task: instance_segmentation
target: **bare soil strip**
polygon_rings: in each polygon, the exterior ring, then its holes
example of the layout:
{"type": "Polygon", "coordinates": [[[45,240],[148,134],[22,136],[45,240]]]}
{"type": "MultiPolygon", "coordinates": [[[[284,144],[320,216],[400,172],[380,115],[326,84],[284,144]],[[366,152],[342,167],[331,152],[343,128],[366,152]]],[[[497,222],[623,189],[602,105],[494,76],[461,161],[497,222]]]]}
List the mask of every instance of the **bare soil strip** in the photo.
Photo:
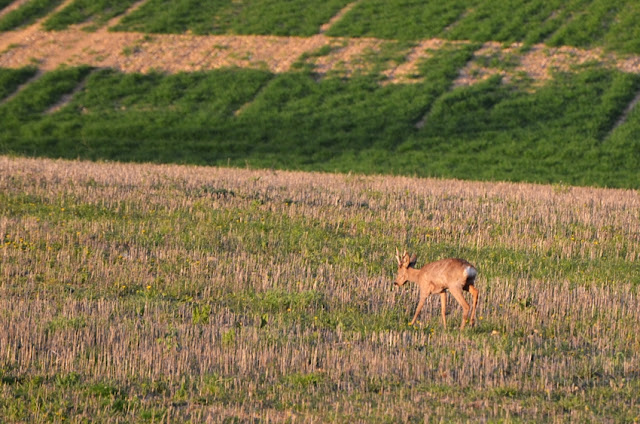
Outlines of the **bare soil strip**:
{"type": "MultiPolygon", "coordinates": [[[[137,33],[100,31],[89,33],[76,28],[63,31],[47,32],[34,26],[0,34],[0,67],[15,68],[35,64],[45,71],[55,69],[62,65],[74,66],[83,65],[114,68],[123,72],[142,72],[159,71],[168,73],[211,70],[228,67],[242,67],[262,69],[275,73],[288,72],[303,54],[312,55],[307,60],[315,66],[318,73],[324,74],[334,71],[348,76],[367,67],[367,55],[375,54],[386,40],[367,38],[331,38],[321,34],[309,37],[246,36],[224,35],[198,36],[193,35],[159,34],[150,35],[137,33]],[[333,47],[327,55],[313,55],[325,46],[333,47]]],[[[545,82],[554,70],[569,70],[573,65],[595,62],[630,73],[640,73],[640,56],[620,58],[597,49],[585,50],[570,47],[552,48],[538,44],[522,54],[518,52],[520,45],[506,46],[489,42],[479,49],[476,56],[460,74],[455,85],[469,85],[499,73],[507,80],[523,72],[536,82],[545,82]],[[483,59],[493,56],[503,59],[509,56],[514,65],[497,68],[488,67],[483,59]]],[[[409,52],[404,63],[385,72],[390,82],[409,83],[418,81],[414,77],[418,64],[428,58],[431,52],[449,42],[443,40],[433,39],[420,42],[409,52]]]]}
{"type": "Polygon", "coordinates": [[[640,90],[628,105],[610,131],[612,133],[621,125],[625,123],[629,115],[634,109],[639,102],[640,104],[640,90]]]}

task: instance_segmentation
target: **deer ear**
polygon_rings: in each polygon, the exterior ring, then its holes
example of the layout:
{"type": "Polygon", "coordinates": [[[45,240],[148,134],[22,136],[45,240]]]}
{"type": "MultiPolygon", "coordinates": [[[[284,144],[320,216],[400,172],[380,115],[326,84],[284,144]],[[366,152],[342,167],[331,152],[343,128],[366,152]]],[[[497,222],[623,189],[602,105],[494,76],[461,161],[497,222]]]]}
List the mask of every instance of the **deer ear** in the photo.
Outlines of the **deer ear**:
{"type": "Polygon", "coordinates": [[[409,266],[415,266],[415,264],[417,260],[417,256],[416,254],[412,254],[409,262],[409,266]]]}

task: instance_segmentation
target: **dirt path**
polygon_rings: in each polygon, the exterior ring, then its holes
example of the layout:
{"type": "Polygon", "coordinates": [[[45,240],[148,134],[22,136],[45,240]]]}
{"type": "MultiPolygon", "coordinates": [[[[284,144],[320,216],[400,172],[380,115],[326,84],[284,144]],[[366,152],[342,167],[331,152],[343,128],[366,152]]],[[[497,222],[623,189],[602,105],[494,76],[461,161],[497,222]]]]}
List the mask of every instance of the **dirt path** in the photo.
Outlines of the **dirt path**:
{"type": "MultiPolygon", "coordinates": [[[[358,2],[354,2],[344,9],[324,26],[319,34],[310,37],[244,36],[220,35],[212,36],[149,34],[109,31],[123,16],[117,17],[95,32],[84,31],[80,26],[61,31],[49,32],[41,28],[42,20],[24,29],[0,33],[0,67],[15,68],[35,64],[42,70],[51,70],[63,65],[73,66],[84,65],[113,68],[125,72],[149,72],[154,70],[162,72],[201,71],[235,66],[268,70],[275,73],[286,72],[303,56],[321,74],[332,72],[348,76],[353,72],[367,68],[367,58],[392,41],[367,38],[334,38],[325,36],[324,32],[341,16],[358,2]],[[330,52],[318,55],[323,47],[330,52]]],[[[475,57],[460,73],[455,85],[469,85],[495,74],[501,74],[507,80],[525,74],[535,81],[542,82],[549,78],[551,70],[568,69],[573,65],[596,61],[625,72],[640,73],[640,56],[617,57],[599,50],[583,50],[569,47],[555,48],[537,44],[522,54],[517,44],[510,46],[489,42],[476,52],[475,57]],[[488,58],[498,58],[500,64],[509,63],[498,68],[487,67],[488,58]]],[[[433,39],[419,42],[405,53],[405,60],[401,63],[390,63],[384,72],[389,82],[408,83],[418,81],[411,77],[416,71],[418,64],[430,56],[433,51],[447,44],[446,40],[433,39]]],[[[128,14],[142,5],[146,0],[141,0],[133,5],[128,14]]],[[[57,10],[69,4],[67,0],[57,10]]]]}

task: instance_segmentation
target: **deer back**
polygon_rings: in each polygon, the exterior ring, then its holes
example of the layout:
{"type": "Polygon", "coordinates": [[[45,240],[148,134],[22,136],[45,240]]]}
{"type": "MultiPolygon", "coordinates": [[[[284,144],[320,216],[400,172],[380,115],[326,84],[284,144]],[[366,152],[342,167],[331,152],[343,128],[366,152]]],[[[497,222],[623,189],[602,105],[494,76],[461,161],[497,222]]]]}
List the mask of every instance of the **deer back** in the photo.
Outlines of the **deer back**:
{"type": "Polygon", "coordinates": [[[423,266],[420,271],[419,282],[420,286],[432,286],[431,292],[438,293],[454,286],[464,287],[465,285],[473,282],[477,273],[475,267],[465,260],[456,258],[448,258],[429,263],[423,266]]]}

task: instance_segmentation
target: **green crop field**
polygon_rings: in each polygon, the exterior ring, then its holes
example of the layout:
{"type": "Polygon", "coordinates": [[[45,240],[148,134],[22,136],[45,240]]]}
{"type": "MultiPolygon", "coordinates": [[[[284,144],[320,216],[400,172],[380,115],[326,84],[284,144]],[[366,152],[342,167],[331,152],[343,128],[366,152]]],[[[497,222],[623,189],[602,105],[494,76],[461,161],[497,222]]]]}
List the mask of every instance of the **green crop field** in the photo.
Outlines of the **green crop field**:
{"type": "MultiPolygon", "coordinates": [[[[473,49],[469,46],[444,49],[422,65],[419,83],[381,85],[374,74],[346,78],[330,76],[319,81],[305,70],[276,75],[265,71],[236,69],[171,75],[157,74],[122,74],[109,70],[92,70],[88,68],[66,68],[46,74],[0,106],[0,152],[36,156],[227,165],[366,173],[383,173],[475,179],[566,183],[570,184],[638,188],[640,112],[633,110],[622,125],[615,124],[640,87],[640,76],[590,66],[574,73],[561,73],[533,93],[515,84],[504,84],[497,78],[469,87],[448,90],[459,68],[469,59],[473,49]],[[53,107],[67,94],[82,83],[82,90],[60,109],[53,107]]],[[[1,71],[0,78],[9,81],[5,94],[33,73],[33,68],[1,71]]]]}
{"type": "Polygon", "coordinates": [[[487,421],[530,422],[633,422],[640,419],[638,292],[640,284],[640,218],[635,191],[411,179],[168,166],[53,161],[1,157],[0,174],[0,420],[4,422],[89,421],[116,422],[183,421],[362,422],[487,421]],[[450,299],[449,329],[442,329],[437,296],[430,300],[414,328],[407,325],[417,302],[416,286],[393,288],[395,246],[418,253],[418,264],[448,256],[463,256],[478,266],[480,299],[477,326],[459,331],[461,309],[450,299]]]}
{"type": "Polygon", "coordinates": [[[578,0],[574,1],[558,0],[524,0],[502,1],[478,0],[459,0],[446,2],[398,0],[369,0],[360,2],[341,20],[328,33],[335,36],[365,36],[414,40],[435,37],[457,40],[520,42],[525,44],[544,43],[555,46],[566,45],[585,47],[599,46],[627,53],[640,53],[640,32],[636,23],[640,14],[640,4],[632,0],[611,1],[603,0],[578,0]]]}
{"type": "MultiPolygon", "coordinates": [[[[167,74],[156,70],[141,74],[87,66],[65,66],[44,73],[38,66],[38,58],[32,58],[24,68],[0,68],[0,154],[148,162],[165,162],[373,174],[395,174],[483,180],[502,180],[640,189],[637,176],[640,165],[640,113],[635,106],[640,90],[640,74],[612,64],[615,60],[633,65],[640,38],[635,23],[640,7],[631,1],[515,1],[459,0],[448,2],[394,0],[330,1],[320,4],[304,1],[159,0],[106,2],[29,0],[0,18],[0,29],[19,28],[41,18],[43,29],[63,31],[79,23],[84,30],[97,31],[113,18],[118,18],[108,30],[150,33],[295,36],[301,41],[320,32],[329,21],[324,37],[333,41],[316,51],[306,51],[291,68],[283,72],[270,71],[266,64],[251,69],[231,67],[188,73],[167,74]],[[537,42],[552,47],[569,46],[601,49],[615,55],[576,61],[574,67],[555,64],[546,69],[549,77],[536,82],[521,62],[537,42]],[[345,37],[376,37],[381,43],[350,64],[346,58],[324,71],[317,61],[330,60],[346,45],[345,37]],[[393,82],[393,70],[404,65],[415,52],[425,54],[405,80],[393,82]],[[479,53],[488,41],[514,46],[508,55],[479,53]],[[435,50],[417,51],[420,41],[434,37],[449,41],[435,50]],[[479,83],[457,85],[457,79],[466,72],[479,83]],[[496,74],[485,79],[470,63],[496,74]]],[[[121,46],[121,57],[134,59],[139,51],[157,42],[148,34],[138,44],[121,46]]],[[[22,44],[12,42],[2,54],[10,57],[22,44]]],[[[220,45],[205,54],[213,56],[227,47],[220,45]]]]}

